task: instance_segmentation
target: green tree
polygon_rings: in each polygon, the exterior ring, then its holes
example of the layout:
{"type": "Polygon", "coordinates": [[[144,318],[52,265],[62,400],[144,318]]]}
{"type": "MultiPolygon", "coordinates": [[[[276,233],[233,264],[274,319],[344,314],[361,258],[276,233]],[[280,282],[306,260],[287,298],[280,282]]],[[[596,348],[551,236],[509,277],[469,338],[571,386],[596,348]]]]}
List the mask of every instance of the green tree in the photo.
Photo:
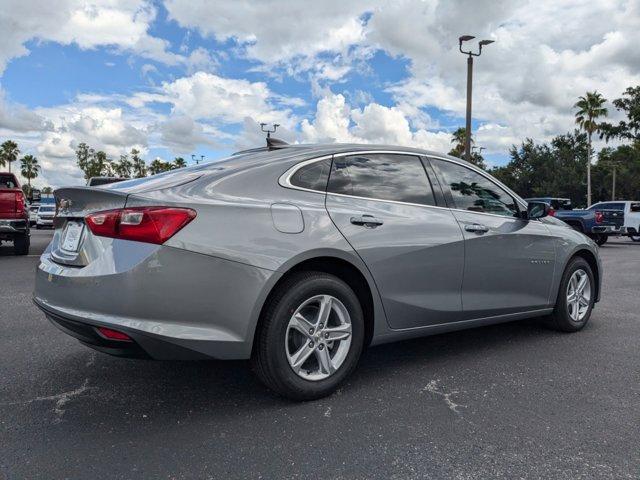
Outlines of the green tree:
{"type": "Polygon", "coordinates": [[[37,158],[32,155],[25,155],[20,161],[21,172],[20,172],[23,177],[27,179],[28,187],[29,192],[31,192],[31,180],[37,178],[41,168],[38,162],[37,158]]]}
{"type": "Polygon", "coordinates": [[[11,172],[11,163],[17,160],[20,153],[17,143],[11,140],[5,140],[0,147],[0,165],[4,167],[4,166],[8,164],[8,171],[11,172]]]}
{"type": "MultiPolygon", "coordinates": [[[[449,153],[449,155],[455,156],[459,158],[463,158],[465,151],[466,129],[465,127],[460,127],[452,133],[452,137],[451,142],[454,145],[449,153]]],[[[474,141],[471,137],[471,144],[473,145],[474,141]]]]}
{"type": "MultiPolygon", "coordinates": [[[[464,159],[465,159],[465,151],[466,127],[460,127],[452,133],[451,143],[453,144],[453,148],[449,151],[449,155],[464,159]]],[[[482,169],[486,169],[486,165],[482,156],[478,153],[472,151],[470,162],[482,169]]],[[[472,135],[471,143],[473,146],[474,140],[472,135]]]]}
{"type": "Polygon", "coordinates": [[[42,194],[52,194],[53,192],[53,191],[52,187],[48,186],[45,187],[41,189],[41,191],[42,194]]]}
{"type": "Polygon", "coordinates": [[[124,178],[131,178],[132,171],[133,165],[132,161],[130,161],[128,155],[124,154],[125,155],[120,155],[120,159],[114,166],[114,170],[117,176],[124,178]]]}
{"type": "Polygon", "coordinates": [[[91,165],[91,170],[92,176],[101,176],[110,174],[110,167],[109,160],[106,153],[103,151],[98,151],[93,154],[91,165]]]}
{"type": "Polygon", "coordinates": [[[93,162],[95,151],[85,143],[83,142],[77,146],[76,150],[77,164],[78,166],[84,174],[85,181],[93,176],[94,167],[93,166],[93,162]]]}
{"type": "Polygon", "coordinates": [[[155,158],[149,166],[149,172],[153,175],[171,170],[172,164],[168,162],[163,161],[159,158],[155,158]]]}
{"type": "Polygon", "coordinates": [[[598,91],[587,92],[585,96],[581,96],[574,106],[577,110],[575,114],[575,120],[580,129],[586,133],[588,138],[587,169],[587,206],[590,206],[592,202],[591,175],[592,137],[593,133],[600,132],[600,125],[597,121],[598,118],[606,116],[608,112],[604,105],[607,101],[598,91]]]}
{"type": "Polygon", "coordinates": [[[550,196],[569,198],[575,203],[583,205],[585,183],[583,174],[587,161],[587,135],[577,131],[556,137],[548,144],[536,144],[532,139],[527,139],[518,147],[512,146],[509,153],[511,158],[507,165],[492,169],[490,173],[525,198],[531,197],[550,196]]]}
{"type": "Polygon", "coordinates": [[[626,88],[621,98],[616,99],[612,102],[617,111],[624,112],[626,118],[615,125],[605,122],[600,125],[602,135],[607,141],[614,137],[623,140],[628,140],[632,143],[640,143],[640,86],[626,88]]]}
{"type": "Polygon", "coordinates": [[[142,178],[147,176],[147,168],[145,163],[143,159],[139,156],[140,152],[134,148],[131,151],[131,158],[133,171],[135,178],[142,178]]]}
{"type": "Polygon", "coordinates": [[[172,168],[176,168],[175,169],[179,168],[183,168],[187,166],[186,161],[181,157],[176,157],[173,162],[172,168]]]}
{"type": "Polygon", "coordinates": [[[616,180],[615,197],[619,199],[640,200],[640,142],[635,142],[631,145],[621,145],[615,148],[610,147],[604,148],[599,152],[597,161],[592,171],[595,188],[594,193],[595,201],[606,201],[613,199],[613,169],[616,168],[616,180]]]}

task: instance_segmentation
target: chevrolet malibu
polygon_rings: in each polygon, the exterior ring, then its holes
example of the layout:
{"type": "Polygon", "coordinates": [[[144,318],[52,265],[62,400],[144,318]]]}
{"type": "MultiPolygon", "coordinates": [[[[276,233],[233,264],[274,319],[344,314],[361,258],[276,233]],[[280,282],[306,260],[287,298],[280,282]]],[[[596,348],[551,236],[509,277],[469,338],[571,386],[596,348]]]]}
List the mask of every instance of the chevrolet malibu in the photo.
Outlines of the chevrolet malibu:
{"type": "Polygon", "coordinates": [[[549,215],[546,203],[525,202],[506,186],[475,166],[456,158],[411,148],[335,144],[280,146],[237,153],[223,161],[98,187],[61,188],[56,193],[55,233],[37,268],[34,300],[52,323],[87,346],[112,355],[161,359],[250,359],[257,376],[276,393],[299,401],[330,395],[354,370],[365,347],[403,339],[533,317],[544,317],[555,329],[575,333],[586,325],[600,294],[601,266],[594,242],[549,215]]]}

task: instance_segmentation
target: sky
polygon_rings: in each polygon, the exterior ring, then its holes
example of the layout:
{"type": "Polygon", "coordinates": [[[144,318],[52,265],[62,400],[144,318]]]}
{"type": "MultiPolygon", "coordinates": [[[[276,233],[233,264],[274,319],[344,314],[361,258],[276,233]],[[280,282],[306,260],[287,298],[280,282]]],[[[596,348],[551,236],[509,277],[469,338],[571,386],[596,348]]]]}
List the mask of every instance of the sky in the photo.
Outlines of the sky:
{"type": "MultiPolygon", "coordinates": [[[[290,142],[339,142],[384,143],[425,148],[446,153],[451,147],[451,132],[465,123],[466,58],[458,51],[458,36],[468,34],[480,39],[494,40],[474,62],[473,137],[491,166],[507,162],[509,148],[529,137],[541,143],[575,128],[572,107],[578,96],[595,89],[611,100],[620,96],[626,87],[640,84],[640,0],[519,0],[503,1],[459,0],[286,0],[92,0],[0,0],[0,142],[9,138],[18,141],[22,154],[35,154],[43,168],[35,186],[81,185],[84,181],[75,161],[75,148],[82,141],[116,159],[136,147],[148,162],[157,157],[168,160],[180,155],[192,164],[192,154],[212,162],[240,149],[264,145],[259,122],[281,124],[276,136],[290,142]]],[[[612,119],[618,114],[609,103],[612,119]]]]}

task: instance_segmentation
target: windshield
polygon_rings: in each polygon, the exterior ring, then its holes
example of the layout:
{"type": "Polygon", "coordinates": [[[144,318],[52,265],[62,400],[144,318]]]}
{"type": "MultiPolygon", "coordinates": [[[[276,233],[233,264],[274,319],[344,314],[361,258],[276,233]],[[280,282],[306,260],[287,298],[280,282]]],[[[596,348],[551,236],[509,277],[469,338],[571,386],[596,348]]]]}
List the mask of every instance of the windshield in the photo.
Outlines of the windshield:
{"type": "Polygon", "coordinates": [[[53,206],[41,206],[38,211],[48,213],[53,212],[55,211],[55,207],[53,206]]]}

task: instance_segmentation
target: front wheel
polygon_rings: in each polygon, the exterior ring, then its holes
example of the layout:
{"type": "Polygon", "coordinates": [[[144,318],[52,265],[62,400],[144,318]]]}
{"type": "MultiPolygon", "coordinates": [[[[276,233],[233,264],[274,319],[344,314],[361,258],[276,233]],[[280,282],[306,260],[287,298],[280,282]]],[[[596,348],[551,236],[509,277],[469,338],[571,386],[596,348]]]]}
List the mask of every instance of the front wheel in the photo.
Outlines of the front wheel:
{"type": "Polygon", "coordinates": [[[286,280],[277,290],[267,306],[256,335],[252,363],[254,370],[261,381],[276,393],[294,400],[310,400],[324,397],[332,393],[356,367],[363,348],[364,338],[364,317],[358,298],[350,287],[338,277],[321,272],[301,272],[286,280]]]}
{"type": "Polygon", "coordinates": [[[594,304],[596,292],[596,286],[592,270],[587,261],[577,256],[568,265],[563,275],[555,307],[550,317],[551,324],[555,329],[566,332],[575,332],[581,330],[588,323],[594,304]]]}

